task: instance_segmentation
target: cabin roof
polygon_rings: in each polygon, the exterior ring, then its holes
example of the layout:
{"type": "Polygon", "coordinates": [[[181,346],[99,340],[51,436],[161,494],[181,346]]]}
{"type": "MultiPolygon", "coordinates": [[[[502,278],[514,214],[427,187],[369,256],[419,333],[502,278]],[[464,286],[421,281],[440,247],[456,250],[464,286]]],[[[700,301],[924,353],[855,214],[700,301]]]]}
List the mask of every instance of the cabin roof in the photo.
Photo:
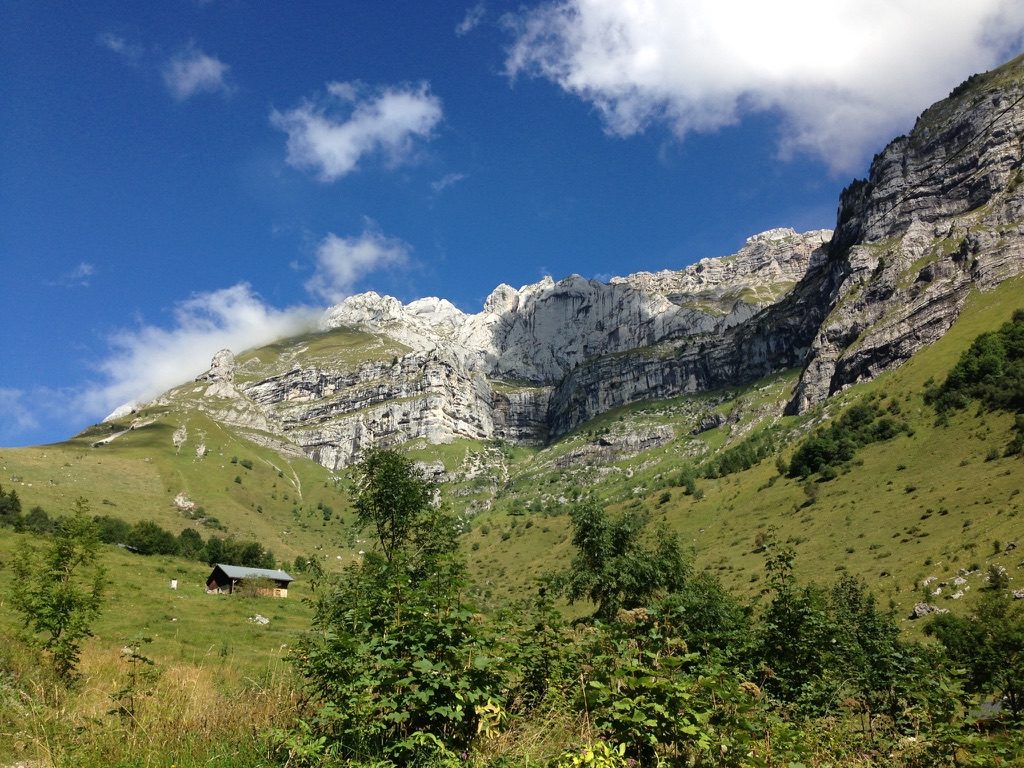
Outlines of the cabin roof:
{"type": "Polygon", "coordinates": [[[243,566],[239,566],[217,563],[214,569],[220,569],[229,579],[261,578],[265,578],[277,581],[291,582],[295,579],[282,570],[266,569],[243,566]]]}

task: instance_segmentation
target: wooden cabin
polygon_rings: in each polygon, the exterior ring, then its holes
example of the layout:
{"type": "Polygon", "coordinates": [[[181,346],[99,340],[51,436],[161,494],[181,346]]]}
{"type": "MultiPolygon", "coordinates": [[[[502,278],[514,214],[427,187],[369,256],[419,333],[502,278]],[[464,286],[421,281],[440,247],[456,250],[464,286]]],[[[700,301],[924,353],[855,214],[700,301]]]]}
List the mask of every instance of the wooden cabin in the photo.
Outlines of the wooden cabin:
{"type": "Polygon", "coordinates": [[[246,579],[259,579],[274,583],[274,587],[259,591],[263,594],[276,597],[287,597],[288,587],[294,579],[284,571],[223,564],[218,563],[214,566],[213,570],[207,580],[206,589],[207,594],[233,594],[246,579]]]}

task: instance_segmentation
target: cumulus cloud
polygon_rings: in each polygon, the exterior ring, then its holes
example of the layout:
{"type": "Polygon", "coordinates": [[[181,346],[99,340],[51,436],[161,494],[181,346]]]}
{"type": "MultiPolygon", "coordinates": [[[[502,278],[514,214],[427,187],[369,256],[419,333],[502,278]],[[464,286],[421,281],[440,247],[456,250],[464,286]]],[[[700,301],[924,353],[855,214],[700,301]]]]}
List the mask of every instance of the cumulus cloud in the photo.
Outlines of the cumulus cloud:
{"type": "Polygon", "coordinates": [[[109,340],[111,352],[96,366],[102,380],[88,387],[74,398],[80,411],[99,419],[126,402],[144,402],[206,370],[213,355],[220,349],[228,348],[237,353],[313,328],[319,311],[303,307],[282,310],[269,306],[244,282],[228,288],[197,294],[176,305],[173,312],[173,324],[170,328],[148,325],[115,333],[109,340]]]}
{"type": "Polygon", "coordinates": [[[400,163],[409,156],[416,138],[429,138],[442,117],[441,101],[429,92],[428,85],[386,87],[364,95],[365,89],[357,83],[334,82],[327,84],[327,96],[317,102],[307,101],[287,112],[273,111],[270,118],[273,125],[287,133],[287,162],[296,168],[312,170],[325,182],[334,181],[354,171],[363,157],[373,154],[384,154],[391,163],[400,163]]]}
{"type": "Polygon", "coordinates": [[[322,240],[316,251],[316,267],[314,276],[304,285],[312,294],[330,303],[337,303],[351,294],[356,282],[370,272],[384,266],[400,265],[406,262],[411,247],[401,240],[387,237],[378,232],[368,229],[358,236],[345,238],[330,233],[322,240]]]}
{"type": "Polygon", "coordinates": [[[780,118],[780,152],[784,157],[800,151],[818,157],[838,172],[854,169],[891,134],[907,128],[917,113],[969,74],[992,67],[1019,47],[1024,29],[1024,4],[1011,0],[790,0],[773,4],[753,0],[559,0],[506,19],[515,36],[506,60],[507,75],[527,74],[546,78],[595,106],[610,134],[629,137],[655,124],[665,124],[681,139],[689,132],[711,132],[757,112],[773,113],[780,118]]]}
{"type": "Polygon", "coordinates": [[[190,45],[166,62],[163,69],[164,82],[173,97],[180,102],[200,93],[230,93],[230,87],[226,79],[230,67],[215,57],[206,54],[190,45]]]}
{"type": "Polygon", "coordinates": [[[463,36],[469,33],[478,27],[483,20],[486,14],[486,6],[481,2],[467,9],[466,13],[460,23],[456,26],[455,31],[456,35],[463,36]]]}

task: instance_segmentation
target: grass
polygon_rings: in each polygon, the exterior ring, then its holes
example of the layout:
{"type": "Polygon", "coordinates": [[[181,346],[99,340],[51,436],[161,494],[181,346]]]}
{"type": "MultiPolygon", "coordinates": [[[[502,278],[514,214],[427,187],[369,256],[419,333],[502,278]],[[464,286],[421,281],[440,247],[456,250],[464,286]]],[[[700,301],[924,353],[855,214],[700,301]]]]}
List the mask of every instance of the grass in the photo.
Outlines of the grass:
{"type": "Polygon", "coordinates": [[[66,514],[75,498],[85,496],[93,513],[118,516],[130,522],[153,520],[175,533],[188,526],[197,528],[205,538],[215,534],[262,542],[283,562],[318,551],[331,556],[350,555],[344,523],[348,503],[343,486],[330,471],[304,458],[288,458],[243,437],[196,410],[157,413],[154,424],[128,432],[103,448],[90,447],[107,428],[97,427],[68,442],[34,448],[0,449],[0,467],[5,487],[17,490],[26,510],[38,504],[52,515],[66,514]],[[203,509],[207,520],[216,518],[217,526],[206,526],[174,507],[173,499],[182,492],[203,509]],[[326,526],[316,505],[327,504],[339,514],[326,526]],[[182,424],[188,429],[186,441],[176,448],[171,437],[182,424]],[[252,461],[250,470],[231,459],[252,461]],[[196,456],[199,444],[207,446],[204,456],[196,456]]]}
{"type": "Polygon", "coordinates": [[[310,333],[278,342],[240,355],[236,361],[237,368],[236,373],[237,381],[242,384],[285,373],[291,369],[295,361],[300,359],[304,367],[320,367],[329,370],[347,369],[363,363],[387,361],[408,353],[409,348],[389,338],[347,328],[339,328],[323,332],[310,333]]]}
{"type": "MultiPolygon", "coordinates": [[[[755,550],[755,537],[772,526],[796,547],[799,575],[829,581],[845,571],[862,577],[901,613],[924,596],[920,581],[929,575],[950,583],[959,569],[989,563],[993,543],[1024,540],[1019,459],[986,458],[1009,440],[1009,416],[960,412],[943,428],[920,397],[928,380],[940,380],[978,333],[998,327],[1018,306],[1024,281],[1016,279],[972,300],[948,334],[897,370],[849,390],[799,418],[780,414],[796,380],[797,371],[783,372],[746,387],[627,405],[603,414],[548,446],[532,447],[462,439],[440,446],[413,441],[407,448],[412,459],[441,463],[450,479],[443,490],[446,502],[470,523],[463,540],[473,574],[489,606],[523,594],[541,576],[565,564],[570,555],[567,511],[581,493],[591,493],[614,510],[640,510],[678,532],[698,567],[713,570],[729,587],[754,596],[762,587],[763,558],[755,550]],[[779,476],[773,457],[744,472],[698,483],[704,498],[688,496],[676,484],[681,466],[694,466],[762,429],[775,430],[785,458],[812,427],[866,396],[896,402],[914,434],[862,449],[853,463],[831,482],[801,482],[779,476]],[[675,436],[668,444],[633,455],[620,453],[607,462],[588,463],[575,457],[601,441],[668,426],[675,436]],[[715,412],[727,420],[719,427],[693,435],[700,420],[715,412]]],[[[40,503],[52,514],[66,510],[78,494],[89,498],[94,513],[153,520],[172,530],[195,524],[205,536],[225,532],[200,526],[175,509],[170,501],[183,490],[236,537],[260,540],[286,563],[298,555],[317,554],[330,570],[350,561],[365,543],[352,527],[345,479],[303,458],[287,458],[225,426],[189,403],[152,409],[153,424],[128,432],[103,448],[89,447],[106,428],[97,428],[65,444],[0,452],[0,470],[6,487],[17,488],[26,509],[40,503]],[[177,449],[171,438],[183,424],[188,432],[177,449]],[[322,520],[321,503],[335,510],[331,521],[322,520]],[[200,441],[206,445],[206,456],[195,455],[200,441]],[[250,470],[231,458],[253,463],[250,470]]],[[[209,649],[198,640],[189,646],[193,662],[209,649]]],[[[343,334],[314,339],[326,344],[352,338],[343,334]]],[[[947,589],[935,599],[958,609],[947,589]]],[[[978,576],[972,576],[967,597],[976,592],[978,576]]],[[[1017,575],[1016,561],[1002,561],[1017,575]]]]}
{"type": "MultiPolygon", "coordinates": [[[[473,570],[494,602],[527,589],[540,574],[559,568],[571,556],[567,512],[573,485],[593,492],[616,510],[639,509],[675,530],[692,549],[695,566],[716,572],[730,588],[754,596],[762,589],[763,557],[755,551],[755,536],[770,527],[796,547],[798,576],[830,582],[844,571],[862,577],[904,616],[923,597],[955,610],[970,603],[983,581],[981,572],[967,577],[970,588],[961,602],[949,599],[951,583],[960,570],[995,562],[1005,565],[1019,582],[1024,579],[1019,557],[993,553],[993,543],[1024,540],[1020,458],[985,459],[1009,440],[1012,416],[968,411],[955,415],[947,427],[935,426],[935,413],[923,403],[922,393],[928,379],[940,380],[978,333],[998,327],[1019,305],[1024,280],[1016,279],[991,292],[974,296],[950,333],[897,370],[849,390],[806,417],[754,417],[758,412],[784,400],[794,378],[783,377],[731,395],[719,394],[718,412],[743,412],[737,433],[774,424],[791,434],[791,447],[814,423],[867,396],[896,400],[914,433],[862,449],[850,468],[833,481],[807,483],[779,476],[773,458],[739,474],[698,482],[705,498],[698,500],[670,484],[675,469],[702,442],[705,454],[736,442],[727,425],[693,437],[681,428],[674,443],[623,462],[599,479],[593,471],[556,471],[550,466],[554,457],[588,440],[586,432],[578,432],[513,468],[513,487],[505,504],[479,517],[467,538],[473,570]],[[926,594],[920,582],[930,575],[947,584],[940,596],[926,594]],[[523,499],[530,516],[515,518],[507,511],[515,498],[523,499]],[[665,489],[672,493],[668,503],[659,503],[665,489]]],[[[691,401],[637,405],[605,415],[586,427],[589,432],[618,425],[626,431],[650,424],[671,422],[672,409],[691,401]]]]}
{"type": "MultiPolygon", "coordinates": [[[[796,371],[781,372],[754,385],[614,409],[551,445],[540,448],[461,440],[442,446],[410,445],[413,459],[441,463],[453,480],[443,489],[446,502],[469,518],[470,530],[460,539],[470,566],[478,608],[497,609],[529,594],[544,576],[564,566],[572,557],[567,510],[580,495],[592,492],[613,511],[638,510],[675,531],[690,550],[695,567],[713,572],[732,590],[755,599],[763,587],[763,556],[757,551],[758,535],[770,530],[795,548],[798,578],[829,582],[846,572],[864,578],[885,604],[905,616],[922,600],[963,611],[982,588],[989,564],[1006,566],[1015,587],[1024,581],[1024,560],[1004,545],[1024,540],[1024,498],[1020,459],[992,455],[1010,439],[1011,416],[962,410],[941,427],[921,397],[927,382],[941,380],[978,333],[999,327],[1019,305],[1023,279],[972,299],[950,332],[895,371],[843,392],[812,413],[797,417],[780,415],[796,381],[796,371]],[[703,498],[687,495],[675,484],[683,463],[693,465],[761,430],[774,429],[781,439],[784,459],[813,427],[866,397],[896,404],[913,433],[862,448],[853,462],[828,483],[781,477],[773,457],[741,473],[697,482],[703,498]],[[600,440],[669,425],[675,437],[663,446],[592,467],[565,461],[567,456],[600,440]],[[727,424],[694,435],[695,424],[712,412],[727,416],[727,424]],[[954,601],[955,578],[967,578],[964,598],[954,601]]],[[[205,595],[206,565],[169,557],[144,557],[106,546],[102,554],[111,578],[106,607],[83,651],[81,684],[70,693],[60,692],[32,652],[14,640],[0,647],[0,765],[35,759],[40,765],[213,766],[274,764],[266,732],[292,720],[296,704],[287,653],[311,621],[302,575],[284,600],[205,595]],[[129,671],[121,649],[141,635],[152,639],[142,649],[160,675],[140,697],[134,722],[109,713],[129,671]],[[257,612],[271,619],[266,627],[247,620],[257,612]]],[[[183,489],[239,538],[254,537],[283,555],[316,553],[330,570],[348,563],[365,541],[351,526],[343,479],[304,459],[288,459],[239,435],[198,410],[160,407],[147,414],[156,420],[100,448],[91,448],[103,428],[58,445],[0,451],[0,470],[6,486],[17,489],[26,509],[36,503],[59,515],[78,494],[89,497],[94,513],[155,520],[166,527],[196,525],[170,504],[174,494],[183,489]],[[330,523],[322,519],[319,502],[336,510],[330,523]],[[188,434],[177,448],[172,437],[184,423],[188,434]]],[[[557,753],[557,734],[576,732],[579,724],[563,723],[554,731],[505,734],[486,748],[494,758],[523,748],[557,753]]],[[[31,539],[0,528],[0,564],[31,539]]],[[[15,618],[0,597],[0,636],[16,638],[15,618]]],[[[570,617],[589,613],[589,605],[562,606],[570,617]]],[[[905,621],[904,631],[916,637],[920,623],[905,621]]]]}
{"type": "MultiPolygon", "coordinates": [[[[265,733],[275,725],[288,724],[293,715],[295,683],[286,657],[299,634],[310,626],[310,608],[302,599],[309,591],[300,574],[286,599],[206,595],[203,587],[210,568],[176,558],[139,556],[105,545],[101,556],[108,570],[108,593],[93,636],[83,647],[79,683],[71,690],[64,689],[47,672],[47,666],[19,638],[20,629],[6,603],[6,588],[0,597],[0,635],[7,639],[0,647],[0,765],[29,760],[40,766],[198,766],[271,765],[265,733]],[[153,663],[154,678],[137,684],[133,718],[116,713],[115,695],[129,683],[129,665],[121,649],[134,643],[153,663]],[[271,619],[265,627],[247,620],[258,612],[271,619]],[[170,590],[170,578],[178,579],[178,590],[170,590]],[[140,636],[152,641],[140,645],[140,636]]],[[[6,561],[15,549],[33,544],[33,537],[0,529],[0,562],[6,561]]]]}

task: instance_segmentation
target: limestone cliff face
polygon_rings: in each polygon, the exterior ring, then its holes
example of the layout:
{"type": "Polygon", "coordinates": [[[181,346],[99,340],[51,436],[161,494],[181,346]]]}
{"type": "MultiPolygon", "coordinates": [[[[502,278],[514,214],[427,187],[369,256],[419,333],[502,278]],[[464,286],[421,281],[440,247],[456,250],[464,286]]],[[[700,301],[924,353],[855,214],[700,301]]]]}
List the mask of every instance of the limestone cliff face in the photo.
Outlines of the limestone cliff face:
{"type": "Polygon", "coordinates": [[[809,268],[822,262],[830,231],[799,235],[792,230],[775,230],[750,238],[738,254],[722,259],[705,259],[680,272],[642,273],[604,283],[573,276],[557,282],[549,279],[517,289],[499,285],[478,315],[465,314],[445,300],[429,298],[404,305],[394,298],[368,293],[352,297],[324,314],[324,331],[342,333],[351,328],[393,340],[410,351],[387,360],[367,361],[322,358],[306,366],[301,348],[288,352],[288,369],[243,382],[236,377],[241,368],[228,351],[219,352],[209,372],[200,377],[203,410],[266,444],[285,443],[332,469],[346,465],[367,448],[418,440],[435,444],[462,438],[542,442],[619,403],[694,391],[708,384],[669,367],[660,372],[649,350],[665,345],[674,350],[683,340],[719,338],[786,294],[809,268]],[[581,408],[566,392],[578,371],[598,371],[614,396],[605,396],[595,387],[581,408]],[[635,364],[634,354],[647,361],[647,367],[635,364]]]}
{"type": "Polygon", "coordinates": [[[872,162],[869,179],[852,183],[841,196],[836,232],[829,249],[826,315],[813,337],[806,365],[792,405],[795,410],[803,409],[856,382],[870,378],[901,363],[949,329],[971,290],[990,288],[1024,269],[1024,188],[1021,184],[1024,128],[1024,63],[1019,59],[995,71],[972,79],[921,115],[910,135],[893,140],[872,162]]]}
{"type": "Polygon", "coordinates": [[[481,313],[468,316],[443,299],[429,298],[403,305],[395,299],[371,293],[356,295],[329,310],[324,319],[324,328],[353,327],[384,334],[419,351],[443,349],[467,368],[492,377],[542,385],[555,385],[585,361],[605,355],[623,353],[674,338],[715,335],[744,322],[790,290],[809,270],[823,261],[831,231],[823,230],[799,235],[791,229],[777,229],[749,238],[743,249],[730,257],[702,260],[685,270],[635,274],[606,284],[574,275],[557,282],[549,278],[517,290],[502,284],[489,296],[481,313]]]}
{"type": "Polygon", "coordinates": [[[948,330],[971,290],[989,288],[1024,269],[1024,63],[1019,60],[970,82],[923,114],[909,136],[898,138],[874,159],[868,179],[852,183],[841,196],[836,230],[801,234],[782,228],[751,237],[734,256],[702,260],[683,270],[635,274],[603,283],[576,276],[514,288],[503,284],[493,291],[478,314],[466,314],[444,299],[426,298],[407,304],[371,292],[352,297],[324,313],[324,335],[362,332],[372,342],[361,355],[308,354],[298,341],[273,371],[234,362],[229,353],[219,353],[210,372],[201,378],[203,409],[266,443],[301,452],[334,469],[349,463],[367,448],[415,440],[436,444],[463,438],[539,442],[561,435],[613,407],[747,382],[786,368],[802,370],[790,408],[804,410],[847,386],[896,366],[948,330]]]}

